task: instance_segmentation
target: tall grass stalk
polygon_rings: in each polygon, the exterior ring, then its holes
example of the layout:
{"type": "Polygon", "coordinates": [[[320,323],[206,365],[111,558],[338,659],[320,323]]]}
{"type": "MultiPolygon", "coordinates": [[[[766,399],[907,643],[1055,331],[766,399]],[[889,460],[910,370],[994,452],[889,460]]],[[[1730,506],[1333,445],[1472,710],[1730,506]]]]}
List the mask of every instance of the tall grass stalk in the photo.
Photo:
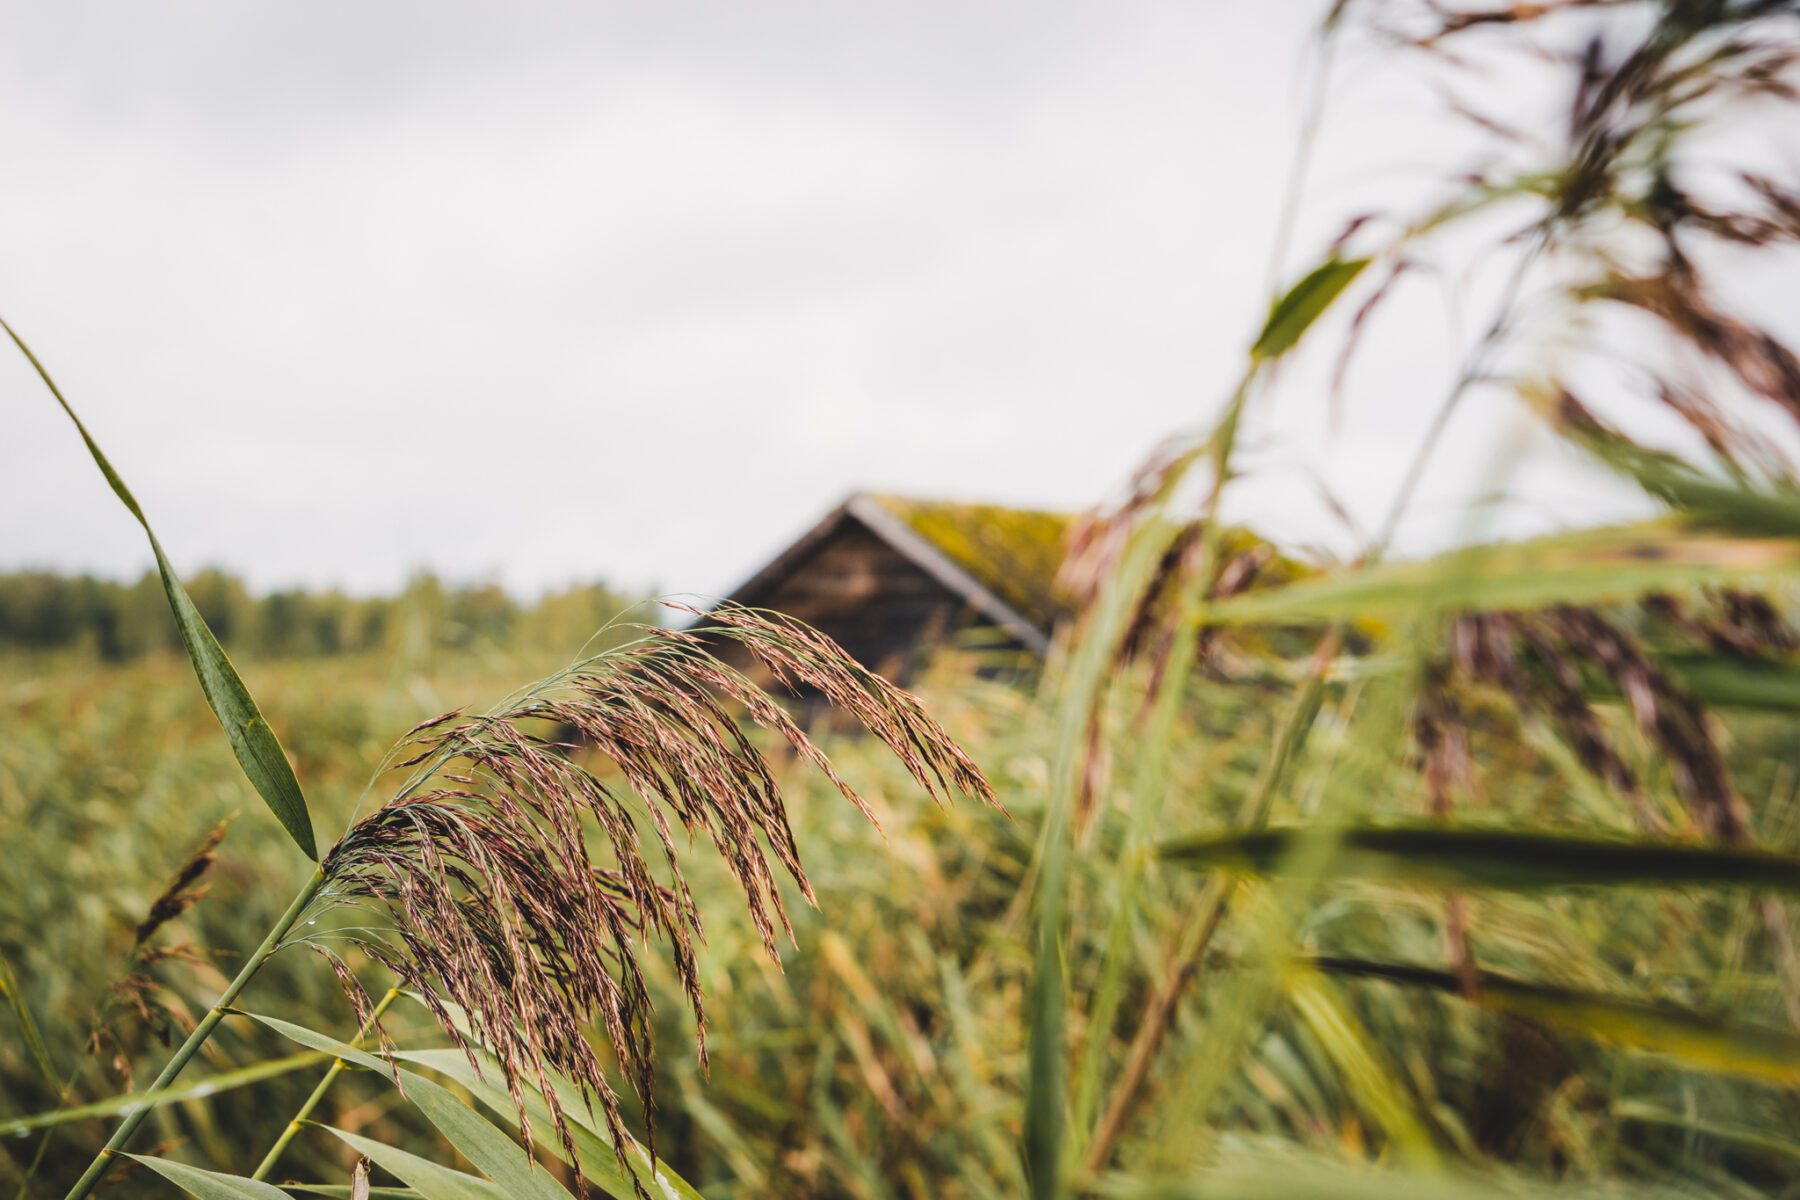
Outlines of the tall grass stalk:
{"type": "MultiPolygon", "coordinates": [[[[293,1139],[311,1118],[313,1113],[346,1068],[345,1059],[335,1059],[324,1075],[291,1119],[249,1177],[253,1180],[263,1180],[268,1178],[293,1139]]],[[[401,994],[400,987],[394,986],[386,990],[374,1005],[355,1037],[349,1044],[352,1049],[359,1049],[370,1033],[378,1028],[381,1017],[401,994]]]]}
{"type": "MultiPolygon", "coordinates": [[[[171,1055],[148,1089],[155,1092],[168,1088],[206,1042],[222,1020],[226,1011],[282,944],[325,883],[325,873],[322,867],[313,872],[268,933],[186,1039],[171,1055]]],[[[65,1200],[78,1200],[90,1194],[129,1142],[150,1111],[147,1104],[128,1114],[66,1195],[65,1200]]]]}
{"type": "MultiPolygon", "coordinates": [[[[1798,1071],[1799,978],[1785,898],[1794,888],[1792,771],[1800,639],[1789,620],[1800,555],[1792,433],[1800,414],[1800,357],[1725,305],[1708,273],[1719,252],[1800,244],[1800,189],[1751,162],[1720,175],[1694,139],[1754,101],[1790,115],[1800,96],[1800,17],[1762,0],[1488,6],[1394,1],[1330,7],[1320,59],[1343,61],[1353,33],[1456,78],[1511,52],[1564,82],[1567,104],[1539,131],[1461,103],[1499,150],[1417,208],[1352,222],[1272,303],[1223,412],[1202,435],[1170,444],[1081,535],[1066,572],[1083,607],[1033,698],[967,678],[948,684],[948,729],[795,622],[723,608],[705,631],[647,630],[474,716],[457,710],[414,727],[322,867],[313,902],[244,967],[300,942],[329,954],[363,1026],[353,1044],[265,1013],[256,1022],[333,1061],[256,1167],[330,1165],[296,1129],[317,1127],[394,1172],[464,1194],[556,1195],[529,1157],[542,1151],[616,1197],[698,1190],[640,1169],[671,1158],[711,1193],[912,1196],[1532,1194],[1532,1178],[1614,1194],[1639,1187],[1747,1196],[1789,1190],[1800,1129],[1786,1100],[1798,1071]],[[1355,562],[1256,577],[1271,557],[1222,525],[1222,496],[1248,459],[1246,426],[1292,364],[1338,331],[1340,367],[1403,281],[1440,255],[1503,260],[1494,312],[1462,351],[1355,562]],[[1480,507],[1462,527],[1466,548],[1411,562],[1388,553],[1453,425],[1477,395],[1501,398],[1666,511],[1657,521],[1496,544],[1480,507]],[[400,1135],[315,1125],[353,1062],[376,1087],[398,1059],[413,1106],[486,1176],[465,1175],[389,1144],[400,1135]],[[823,691],[876,736],[866,744],[816,745],[757,685],[710,654],[718,639],[738,639],[770,678],[823,691]],[[992,764],[1020,825],[977,808],[889,820],[887,853],[865,826],[902,786],[997,800],[971,754],[992,764]],[[433,1011],[451,1048],[358,1048],[400,988],[433,1011]],[[789,806],[765,744],[785,745],[828,803],[789,806]],[[1675,423],[1681,436],[1641,445],[1632,403],[1675,423]],[[411,1087],[414,1068],[449,1078],[519,1139],[436,1085],[411,1087]],[[348,962],[392,985],[372,1013],[348,962]],[[694,1039],[692,1059],[653,1056],[667,1037],[694,1039]],[[837,850],[820,870],[799,867],[810,840],[837,850]],[[736,925],[709,919],[725,903],[745,906],[736,925]],[[830,907],[830,928],[787,897],[830,907]],[[774,960],[781,939],[813,949],[774,960]]],[[[190,1037],[88,1171],[103,1170],[193,1052],[190,1037]]],[[[0,806],[45,778],[82,788],[0,746],[0,806]]],[[[1472,478],[1496,491],[1518,478],[1518,442],[1501,443],[1472,478]]],[[[1320,70],[1296,151],[1301,176],[1331,95],[1320,70]]],[[[194,1032],[201,1038],[248,980],[243,972],[194,1032]]],[[[203,1181],[199,1168],[149,1159],[164,1178],[203,1181]]],[[[1296,227],[1290,192],[1277,238],[1296,227]]]]}

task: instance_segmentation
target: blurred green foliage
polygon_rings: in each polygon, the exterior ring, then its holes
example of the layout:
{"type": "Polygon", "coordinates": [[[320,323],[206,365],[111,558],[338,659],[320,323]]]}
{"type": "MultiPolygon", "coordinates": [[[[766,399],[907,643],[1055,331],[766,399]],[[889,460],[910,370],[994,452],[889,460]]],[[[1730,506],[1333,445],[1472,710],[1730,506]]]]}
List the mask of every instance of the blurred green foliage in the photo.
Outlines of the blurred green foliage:
{"type": "MultiPolygon", "coordinates": [[[[1025,896],[1054,753],[1054,726],[1031,693],[983,680],[947,654],[922,684],[929,707],[988,769],[1011,816],[968,805],[931,807],[883,749],[860,740],[829,738],[828,750],[881,816],[879,833],[829,788],[796,771],[788,783],[796,836],[821,903],[816,912],[791,893],[798,943],[769,963],[723,869],[697,859],[689,875],[709,923],[702,967],[712,1024],[710,1072],[700,1071],[674,973],[652,955],[660,1027],[657,1150],[708,1196],[1004,1197],[1022,1193],[1022,996],[1032,962],[1025,896]]],[[[1800,1121],[1784,1087],[1710,1072],[1382,980],[1298,978],[1273,999],[1203,1115],[1189,1092],[1193,1070],[1216,1053],[1214,1020],[1242,984],[1231,964],[1257,956],[1261,909],[1291,899],[1307,953],[1442,963],[1446,913],[1439,895],[1400,883],[1349,880],[1290,891],[1248,883],[1150,1079],[1152,1097],[1122,1150],[1118,1185],[1184,1164],[1207,1141],[1232,1170],[1305,1160],[1339,1172],[1413,1153],[1499,1179],[1633,1180],[1727,1195],[1760,1195],[1794,1181],[1800,1121]]],[[[191,944],[197,960],[157,963],[158,1001],[197,1015],[269,924],[302,872],[277,826],[264,818],[177,657],[99,669],[49,660],[0,683],[0,829],[0,939],[61,1070],[76,1072],[75,1103],[120,1090],[112,1042],[92,1051],[83,1036],[119,978],[136,923],[194,844],[235,812],[207,897],[160,935],[159,944],[191,944]]],[[[1123,758],[1095,782],[1102,800],[1073,861],[1069,971],[1077,1051],[1096,1038],[1110,1079],[1206,883],[1178,865],[1147,862],[1143,903],[1127,930],[1124,1004],[1108,1029],[1085,1024],[1110,931],[1132,810],[1157,791],[1165,833],[1223,826],[1253,786],[1287,691],[1279,680],[1219,681],[1196,676],[1166,767],[1144,775],[1123,758]]],[[[1599,896],[1471,896],[1470,929],[1483,966],[1517,977],[1781,1026],[1781,993],[1751,897],[1666,889],[1599,896]]],[[[487,704],[566,655],[459,651],[412,668],[385,654],[249,665],[246,676],[294,754],[326,836],[345,826],[393,736],[455,703],[487,704]]],[[[1376,677],[1332,684],[1312,735],[1317,750],[1276,805],[1275,820],[1305,819],[1327,791],[1371,817],[1408,818],[1423,809],[1423,785],[1406,755],[1376,748],[1382,691],[1407,685],[1376,677]]],[[[1472,749],[1486,777],[1482,819],[1573,828],[1618,824],[1618,803],[1499,703],[1472,720],[1472,749]]],[[[317,1068],[159,1110],[141,1142],[212,1170],[248,1171],[317,1078],[317,1068]]],[[[1721,719],[1765,845],[1796,845],[1790,720],[1730,712],[1721,719]]],[[[346,1037],[357,1023],[324,963],[299,946],[278,956],[249,992],[246,1005],[346,1037]]],[[[455,1155],[384,1081],[353,1072],[324,1101],[318,1119],[450,1163],[455,1155]]],[[[0,1116],[46,1111],[56,1103],[21,1038],[0,1036],[0,1116]]],[[[229,1021],[193,1078],[286,1056],[293,1047],[247,1021],[229,1021]]],[[[40,1195],[55,1195],[109,1132],[99,1119],[60,1129],[40,1173],[40,1195]]],[[[292,1147],[278,1177],[342,1180],[353,1161],[337,1139],[309,1130],[292,1147]]],[[[116,1004],[111,1017],[138,1086],[163,1058],[157,1022],[116,1004]]],[[[1616,706],[1602,715],[1647,773],[1659,809],[1675,805],[1666,775],[1616,706]]],[[[401,1045],[441,1041],[424,1011],[403,1004],[389,1020],[401,1045]]],[[[1137,705],[1128,685],[1114,694],[1104,725],[1128,744],[1137,705]]],[[[168,1195],[164,1182],[139,1171],[109,1186],[108,1196],[168,1195]]],[[[19,1167],[36,1143],[8,1138],[0,1151],[19,1167]]]]}
{"type": "MultiPolygon", "coordinates": [[[[185,580],[194,602],[222,644],[233,653],[264,659],[339,656],[405,648],[415,651],[477,647],[569,650],[632,602],[624,593],[601,583],[570,586],[522,603],[494,584],[455,584],[428,573],[416,575],[394,596],[354,596],[339,590],[278,589],[257,596],[232,574],[208,568],[185,580]]],[[[115,663],[182,649],[158,576],[150,570],[133,582],[38,571],[0,573],[0,652],[69,651],[115,663]]]]}

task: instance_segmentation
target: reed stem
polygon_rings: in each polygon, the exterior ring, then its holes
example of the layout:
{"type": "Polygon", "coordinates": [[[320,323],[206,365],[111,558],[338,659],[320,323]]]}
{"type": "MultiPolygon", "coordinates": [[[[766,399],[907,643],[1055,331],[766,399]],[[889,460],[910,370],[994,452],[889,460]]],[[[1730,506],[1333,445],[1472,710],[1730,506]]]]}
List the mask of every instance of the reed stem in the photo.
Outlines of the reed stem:
{"type": "MultiPolygon", "coordinates": [[[[327,1071],[276,1140],[250,1177],[254,1181],[263,1181],[269,1175],[285,1150],[340,1074],[345,1070],[345,1061],[340,1058],[333,1061],[327,1071]]],[[[375,1006],[350,1044],[352,1049],[358,1049],[387,1009],[401,993],[396,985],[388,989],[375,1006]]]]}
{"type": "MultiPolygon", "coordinates": [[[[324,883],[323,867],[315,871],[287,909],[183,1044],[174,1052],[148,1090],[154,1092],[168,1088],[208,1039],[223,1017],[225,1012],[262,966],[275,952],[324,883]]],[[[78,1200],[89,1195],[98,1184],[114,1158],[126,1145],[152,1107],[145,1105],[127,1115],[108,1142],[65,1196],[65,1200],[78,1200]]]]}
{"type": "MultiPolygon", "coordinates": [[[[1164,1037],[1173,1025],[1183,993],[1199,972],[1201,960],[1226,915],[1235,883],[1214,879],[1205,886],[1200,916],[1183,927],[1170,960],[1170,972],[1152,1002],[1134,1038],[1125,1065],[1091,1143],[1085,1164],[1088,1173],[1104,1171],[1138,1106],[1164,1037]]],[[[1330,667],[1341,647],[1342,629],[1332,628],[1316,648],[1307,677],[1277,731],[1275,743],[1240,811],[1235,828],[1253,829],[1264,826],[1280,781],[1310,728],[1317,711],[1330,667]]]]}

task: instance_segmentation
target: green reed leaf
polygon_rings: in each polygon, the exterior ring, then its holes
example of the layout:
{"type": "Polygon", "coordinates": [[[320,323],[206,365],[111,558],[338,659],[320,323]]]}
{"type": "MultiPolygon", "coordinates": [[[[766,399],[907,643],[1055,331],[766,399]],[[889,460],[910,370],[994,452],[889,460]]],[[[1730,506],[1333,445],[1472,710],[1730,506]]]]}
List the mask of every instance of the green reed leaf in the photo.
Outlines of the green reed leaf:
{"type": "Polygon", "coordinates": [[[1316,577],[1284,587],[1251,592],[1210,605],[1203,619],[1218,624],[1281,623],[1377,618],[1411,612],[1535,608],[1557,603],[1588,603],[1629,599],[1649,591],[1792,575],[1800,570],[1800,541],[1778,538],[1732,538],[1705,533],[1682,521],[1663,521],[1456,550],[1429,560],[1393,563],[1316,577]]]}
{"type": "MultiPolygon", "coordinates": [[[[404,1071],[403,1093],[464,1157],[512,1196],[534,1200],[555,1200],[568,1194],[537,1168],[517,1143],[443,1087],[411,1071],[404,1071]]],[[[243,1013],[287,1038],[350,1063],[389,1076],[389,1066],[376,1056],[306,1027],[261,1014],[243,1013]]]]}
{"type": "Polygon", "coordinates": [[[361,1154],[404,1182],[426,1200],[506,1200],[508,1194],[492,1182],[446,1167],[404,1150],[330,1126],[322,1126],[361,1154]]]}
{"type": "Polygon", "coordinates": [[[1316,969],[1334,975],[1378,980],[1451,994],[1484,1008],[1558,1026],[1589,1038],[1665,1056],[1693,1069],[1745,1076],[1786,1084],[1800,1082],[1800,1036],[1778,1029],[1730,1023],[1674,1004],[1654,1003],[1529,982],[1490,972],[1478,972],[1476,990],[1468,993],[1455,973],[1408,964],[1388,963],[1344,957],[1322,956],[1306,960],[1316,969]]]}
{"type": "MultiPolygon", "coordinates": [[[[1179,528],[1171,521],[1150,521],[1135,529],[1075,648],[1057,707],[1058,748],[1052,768],[1045,819],[1035,851],[1037,901],[1032,936],[1032,971],[1024,1001],[1027,1030],[1023,1155],[1031,1196],[1036,1200],[1062,1196],[1065,1160],[1074,1146],[1067,1132],[1068,1074],[1066,1029],[1069,991],[1066,951],[1073,826],[1078,799],[1085,732],[1096,705],[1101,704],[1115,648],[1126,633],[1138,599],[1151,584],[1157,567],[1179,528]]],[[[1222,464],[1229,451],[1243,397],[1242,389],[1207,445],[1214,447],[1222,464]]],[[[1188,461],[1196,461],[1201,451],[1197,446],[1188,461]]]]}
{"type": "Polygon", "coordinates": [[[537,1167],[520,1145],[446,1089],[413,1071],[403,1071],[405,1093],[459,1153],[510,1196],[523,1200],[566,1200],[569,1193],[555,1183],[544,1168],[537,1167]]]}
{"type": "MultiPolygon", "coordinates": [[[[618,1161],[618,1156],[571,1082],[550,1071],[578,1158],[572,1164],[584,1177],[618,1200],[637,1200],[632,1177],[618,1161]]],[[[394,1052],[395,1059],[420,1066],[453,1080],[509,1124],[518,1127],[518,1107],[511,1093],[499,1082],[505,1080],[501,1064],[483,1050],[475,1050],[478,1070],[460,1050],[442,1048],[394,1052]]],[[[540,1089],[521,1079],[520,1088],[535,1143],[562,1161],[569,1162],[568,1150],[554,1132],[554,1119],[540,1089]]],[[[662,1164],[656,1164],[656,1181],[664,1192],[672,1191],[682,1200],[700,1200],[699,1193],[662,1164]]],[[[444,1009],[464,1037],[476,1042],[466,1014],[454,1002],[445,1001],[444,1009]]],[[[646,1172],[651,1168],[648,1154],[633,1141],[631,1149],[646,1172]]],[[[423,1006],[423,1000],[414,992],[405,992],[407,996],[423,1006]]]]}
{"type": "Polygon", "coordinates": [[[324,1062],[328,1057],[315,1051],[272,1060],[157,1091],[121,1094],[90,1104],[0,1121],[0,1137],[18,1135],[34,1130],[91,1119],[116,1116],[177,1101],[200,1098],[279,1076],[324,1062]]]}
{"type": "Polygon", "coordinates": [[[1800,534],[1800,492],[1789,486],[1765,490],[1706,475],[1674,455],[1644,447],[1612,431],[1561,420],[1555,424],[1556,431],[1611,469],[1632,479],[1651,495],[1708,527],[1745,536],[1793,537],[1800,534]]]}
{"type": "Polygon", "coordinates": [[[1422,1164],[1436,1160],[1433,1131],[1415,1111],[1405,1088],[1399,1083],[1399,1072],[1383,1048],[1329,981],[1317,974],[1295,971],[1287,981],[1288,1000],[1314,1039],[1330,1058],[1347,1090],[1366,1117],[1380,1128],[1400,1159],[1422,1164]]]}
{"type": "MultiPolygon", "coordinates": [[[[516,1143],[437,1085],[411,1071],[404,1071],[406,1093],[467,1159],[520,1197],[536,1194],[491,1172],[523,1157],[516,1143]],[[470,1118],[487,1128],[492,1137],[467,1129],[470,1118]]],[[[397,1050],[392,1057],[446,1076],[465,1088],[484,1106],[516,1128],[517,1108],[498,1063],[478,1051],[479,1073],[459,1049],[397,1050]]],[[[569,1084],[567,1094],[559,1092],[579,1161],[573,1164],[588,1180],[618,1200],[637,1200],[632,1179],[619,1163],[614,1150],[569,1084]]],[[[392,1078],[385,1060],[312,1029],[266,1015],[233,1010],[306,1047],[392,1078]]],[[[522,1080],[521,1087],[536,1142],[565,1162],[568,1154],[554,1133],[554,1120],[540,1092],[522,1080]]],[[[654,1167],[654,1181],[677,1200],[702,1200],[700,1193],[660,1162],[654,1167]]],[[[636,1168],[648,1177],[652,1169],[647,1153],[634,1143],[631,1149],[640,1160],[636,1168]]],[[[561,1194],[558,1188],[543,1197],[561,1194]]]]}
{"type": "Polygon", "coordinates": [[[120,501],[144,529],[157,564],[163,587],[183,644],[210,707],[216,715],[247,778],[302,851],[315,862],[319,856],[305,798],[283,748],[218,641],[174,571],[139,504],[60,391],[42,363],[11,327],[0,319],[0,325],[22,351],[78,431],[94,461],[120,501]]]}
{"type": "Polygon", "coordinates": [[[0,954],[0,993],[9,1003],[21,1028],[29,1050],[40,1071],[54,1087],[60,1084],[49,1056],[39,1028],[26,1003],[10,965],[4,954],[0,954]]]}
{"type": "MultiPolygon", "coordinates": [[[[575,1094],[572,1084],[553,1077],[579,1160],[573,1164],[587,1180],[618,1200],[636,1200],[632,1180],[593,1117],[575,1094]]],[[[512,1125],[517,1126],[517,1105],[501,1083],[500,1065],[484,1055],[477,1055],[484,1068],[479,1075],[459,1049],[400,1051],[394,1057],[444,1075],[469,1091],[481,1104],[512,1125]]],[[[649,1178],[663,1194],[678,1200],[703,1200],[701,1193],[662,1162],[651,1165],[647,1152],[634,1141],[630,1148],[634,1170],[649,1178]]],[[[522,1081],[526,1112],[531,1122],[535,1142],[558,1158],[567,1162],[567,1152],[554,1133],[554,1122],[540,1091],[522,1081]]]]}
{"type": "Polygon", "coordinates": [[[1706,1120],[1692,1114],[1677,1112],[1633,1101],[1625,1101],[1613,1104],[1610,1111],[1617,1119],[1689,1131],[1730,1143],[1750,1151],[1767,1153],[1791,1159],[1800,1159],[1800,1145],[1778,1134],[1720,1122],[1706,1120]]]}
{"type": "Polygon", "coordinates": [[[1780,661],[1750,662],[1720,655],[1659,655],[1655,661],[1696,699],[1712,708],[1726,707],[1777,712],[1800,712],[1800,665],[1780,661]]]}
{"type": "Polygon", "coordinates": [[[1365,879],[1383,883],[1528,892],[1588,887],[1634,886],[1664,888],[1673,886],[1738,887],[1800,893],[1800,857],[1752,849],[1726,848],[1687,842],[1621,839],[1531,831],[1400,826],[1317,831],[1293,827],[1243,833],[1197,836],[1166,841],[1159,850],[1164,859],[1194,869],[1221,869],[1260,874],[1284,874],[1296,851],[1316,839],[1332,848],[1320,879],[1365,879]]]}
{"type": "Polygon", "coordinates": [[[1790,492],[1762,491],[1716,482],[1684,469],[1661,464],[1638,474],[1640,482],[1675,508],[1691,515],[1708,526],[1746,536],[1793,536],[1800,535],[1800,496],[1790,492]]]}
{"type": "Polygon", "coordinates": [[[1666,1192],[1623,1193],[1606,1183],[1591,1187],[1564,1181],[1553,1187],[1513,1181],[1497,1182],[1447,1170],[1401,1172],[1342,1162],[1297,1164],[1287,1161],[1230,1166],[1194,1180],[1166,1181],[1110,1190],[1109,1194],[1121,1200],[1268,1200],[1274,1196],[1286,1200],[1574,1200],[1579,1197],[1668,1196],[1666,1192]]]}
{"type": "Polygon", "coordinates": [[[1292,348],[1318,318],[1369,263],[1368,259],[1343,260],[1334,256],[1315,268],[1272,304],[1270,314],[1251,351],[1253,360],[1266,360],[1278,357],[1292,348]]]}
{"type": "Polygon", "coordinates": [[[294,1042],[333,1058],[380,1073],[387,1073],[390,1069],[388,1064],[367,1051],[349,1045],[327,1035],[281,1019],[239,1009],[230,1009],[230,1014],[246,1017],[260,1023],[294,1042]]]}
{"type": "Polygon", "coordinates": [[[175,1184],[190,1195],[203,1200],[289,1200],[287,1193],[272,1185],[242,1177],[205,1170],[163,1158],[128,1154],[127,1157],[155,1171],[175,1184]]]}

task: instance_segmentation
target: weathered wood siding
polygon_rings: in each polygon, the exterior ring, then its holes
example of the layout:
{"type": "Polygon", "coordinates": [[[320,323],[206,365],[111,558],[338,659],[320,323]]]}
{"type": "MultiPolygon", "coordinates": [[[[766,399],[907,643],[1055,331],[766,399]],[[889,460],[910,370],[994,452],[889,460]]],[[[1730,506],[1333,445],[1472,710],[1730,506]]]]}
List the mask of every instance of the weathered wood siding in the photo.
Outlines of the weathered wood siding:
{"type": "Polygon", "coordinates": [[[861,662],[891,679],[902,681],[918,669],[933,646],[974,626],[994,628],[956,595],[854,519],[848,520],[785,573],[758,590],[739,594],[735,599],[744,604],[778,610],[806,622],[835,640],[861,662]]]}

